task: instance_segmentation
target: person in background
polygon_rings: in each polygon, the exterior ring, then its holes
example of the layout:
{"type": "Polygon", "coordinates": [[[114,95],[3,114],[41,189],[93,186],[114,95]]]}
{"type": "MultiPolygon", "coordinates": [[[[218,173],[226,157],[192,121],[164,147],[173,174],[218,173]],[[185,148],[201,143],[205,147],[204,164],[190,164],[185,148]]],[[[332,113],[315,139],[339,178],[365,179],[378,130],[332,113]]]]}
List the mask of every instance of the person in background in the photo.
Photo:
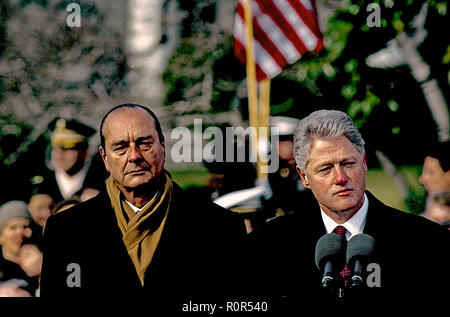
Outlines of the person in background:
{"type": "Polygon", "coordinates": [[[294,143],[293,139],[295,130],[301,120],[292,117],[276,116],[269,118],[270,126],[277,129],[278,133],[278,140],[274,146],[278,154],[279,166],[275,172],[268,174],[268,179],[272,192],[272,196],[268,199],[262,201],[262,208],[260,212],[267,221],[276,217],[287,215],[299,210],[298,205],[306,206],[312,202],[313,198],[310,192],[305,189],[296,170],[296,167],[293,147],[294,143]]]}
{"type": "Polygon", "coordinates": [[[450,141],[441,142],[436,145],[432,146],[424,160],[422,171],[418,181],[423,184],[427,194],[424,213],[423,214],[425,217],[437,222],[442,223],[449,220],[444,218],[448,218],[448,208],[436,201],[436,197],[431,197],[436,194],[442,198],[438,198],[441,202],[446,194],[444,192],[450,192],[450,141]]]}
{"type": "MultiPolygon", "coordinates": [[[[249,140],[247,136],[242,137],[242,140],[239,140],[241,137],[234,133],[229,133],[233,128],[226,125],[222,125],[218,127],[225,140],[220,151],[217,149],[215,154],[211,157],[204,157],[202,163],[208,170],[210,174],[206,188],[196,190],[198,192],[203,189],[204,195],[213,200],[228,193],[243,189],[250,188],[254,186],[256,178],[256,172],[255,168],[250,160],[250,147],[249,140]],[[227,152],[228,148],[232,150],[233,155],[230,160],[227,152]]],[[[189,191],[195,192],[195,188],[190,188],[189,191]]]]}
{"type": "Polygon", "coordinates": [[[40,291],[39,286],[42,267],[42,260],[43,256],[41,250],[34,244],[28,243],[23,245],[20,250],[18,256],[17,262],[29,278],[34,280],[33,284],[37,283],[37,287],[34,294],[35,297],[40,297],[40,291]]]}
{"type": "Polygon", "coordinates": [[[448,141],[439,143],[431,149],[426,157],[425,156],[422,172],[419,178],[419,180],[424,186],[428,194],[431,194],[440,191],[446,190],[450,191],[450,141],[448,141]]]}
{"type": "MultiPolygon", "coordinates": [[[[296,118],[281,116],[275,116],[269,118],[270,127],[273,129],[271,137],[269,151],[271,159],[269,165],[274,165],[276,170],[270,172],[266,178],[256,180],[256,168],[250,165],[255,176],[252,181],[252,184],[248,184],[243,188],[218,197],[213,201],[221,206],[240,213],[246,226],[248,233],[263,225],[274,218],[290,214],[298,209],[299,201],[304,206],[309,202],[313,200],[311,195],[305,189],[295,168],[295,161],[293,153],[293,134],[299,122],[296,118]]],[[[237,177],[243,177],[244,173],[241,171],[235,172],[237,177]]],[[[268,143],[262,142],[260,147],[266,147],[268,143]]],[[[229,164],[230,170],[238,170],[230,164],[229,164]]]]}
{"type": "Polygon", "coordinates": [[[51,214],[51,209],[53,208],[54,204],[53,198],[46,192],[41,192],[39,187],[36,187],[33,191],[27,206],[33,221],[30,222],[30,228],[32,232],[32,236],[27,238],[26,239],[25,243],[31,243],[36,244],[40,249],[42,246],[42,242],[44,229],[48,218],[51,214]]]}
{"type": "MultiPolygon", "coordinates": [[[[89,138],[95,134],[96,130],[89,126],[74,119],[57,118],[49,124],[51,145],[51,168],[54,170],[45,172],[43,178],[42,182],[36,185],[37,190],[41,194],[45,193],[52,197],[55,204],[66,199],[76,197],[86,200],[96,195],[100,190],[104,188],[104,182],[107,177],[103,170],[98,168],[98,158],[99,154],[94,155],[90,162],[88,153],[89,143],[89,138]]],[[[30,200],[34,199],[33,195],[30,200]]]]}
{"type": "MultiPolygon", "coordinates": [[[[22,288],[32,295],[33,295],[38,287],[38,280],[27,275],[27,274],[20,265],[21,261],[25,259],[24,254],[21,255],[21,250],[25,241],[33,235],[30,226],[32,220],[25,202],[21,201],[10,201],[0,206],[0,244],[1,248],[0,267],[0,282],[5,282],[11,280],[19,280],[22,288]]],[[[6,284],[10,286],[13,284],[6,284]]]]}
{"type": "Polygon", "coordinates": [[[40,192],[37,188],[32,194],[30,199],[28,203],[28,208],[31,215],[35,223],[40,226],[43,230],[45,226],[47,219],[51,215],[51,211],[54,205],[54,200],[49,194],[45,192],[40,192]]]}

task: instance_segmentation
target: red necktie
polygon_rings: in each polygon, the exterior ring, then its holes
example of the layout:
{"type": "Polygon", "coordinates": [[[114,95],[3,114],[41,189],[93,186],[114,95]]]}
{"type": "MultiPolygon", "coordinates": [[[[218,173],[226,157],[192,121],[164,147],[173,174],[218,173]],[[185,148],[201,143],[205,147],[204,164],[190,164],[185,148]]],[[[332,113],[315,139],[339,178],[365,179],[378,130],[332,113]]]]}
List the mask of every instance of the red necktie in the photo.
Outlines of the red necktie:
{"type": "MultiPolygon", "coordinates": [[[[340,275],[344,281],[345,285],[346,288],[348,284],[348,278],[350,277],[351,273],[351,272],[347,265],[345,265],[343,269],[340,271],[340,275]]],[[[336,233],[346,241],[347,241],[346,236],[345,238],[346,228],[342,226],[337,226],[333,231],[333,233],[336,233]]]]}

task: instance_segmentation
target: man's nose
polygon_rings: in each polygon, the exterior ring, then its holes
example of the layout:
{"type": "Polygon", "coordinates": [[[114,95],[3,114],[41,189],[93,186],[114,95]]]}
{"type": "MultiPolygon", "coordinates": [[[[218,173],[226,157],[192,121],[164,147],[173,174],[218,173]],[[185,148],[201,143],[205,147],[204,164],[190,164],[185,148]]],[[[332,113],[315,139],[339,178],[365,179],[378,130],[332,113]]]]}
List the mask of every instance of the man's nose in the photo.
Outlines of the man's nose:
{"type": "Polygon", "coordinates": [[[335,180],[336,184],[340,184],[341,185],[347,183],[348,179],[348,178],[345,171],[344,170],[341,166],[337,166],[335,169],[335,180]]]}
{"type": "Polygon", "coordinates": [[[24,239],[26,237],[28,238],[27,234],[26,236],[26,232],[25,228],[17,228],[17,231],[16,232],[18,236],[20,239],[24,239]]]}
{"type": "Polygon", "coordinates": [[[420,175],[418,179],[421,184],[424,184],[426,181],[426,176],[422,171],[422,174],[420,175]]]}
{"type": "Polygon", "coordinates": [[[130,147],[130,153],[128,158],[130,162],[136,161],[137,160],[141,158],[142,156],[141,152],[139,148],[136,144],[131,144],[130,147]]]}

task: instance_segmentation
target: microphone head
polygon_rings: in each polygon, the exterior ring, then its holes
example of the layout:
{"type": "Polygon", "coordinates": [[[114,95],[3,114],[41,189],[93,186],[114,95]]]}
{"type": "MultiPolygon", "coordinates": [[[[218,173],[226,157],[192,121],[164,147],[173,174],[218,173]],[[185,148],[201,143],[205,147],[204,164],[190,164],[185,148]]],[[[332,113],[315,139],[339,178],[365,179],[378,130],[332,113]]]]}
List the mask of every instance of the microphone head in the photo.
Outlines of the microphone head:
{"type": "Polygon", "coordinates": [[[330,233],[326,234],[319,239],[316,244],[315,255],[315,262],[320,271],[324,266],[325,262],[329,260],[335,262],[344,262],[346,241],[338,235],[334,233],[330,233]]]}
{"type": "Polygon", "coordinates": [[[346,260],[348,264],[354,261],[359,260],[367,260],[374,256],[375,248],[375,242],[374,238],[369,235],[365,234],[357,234],[348,241],[346,255],[346,260]]]}

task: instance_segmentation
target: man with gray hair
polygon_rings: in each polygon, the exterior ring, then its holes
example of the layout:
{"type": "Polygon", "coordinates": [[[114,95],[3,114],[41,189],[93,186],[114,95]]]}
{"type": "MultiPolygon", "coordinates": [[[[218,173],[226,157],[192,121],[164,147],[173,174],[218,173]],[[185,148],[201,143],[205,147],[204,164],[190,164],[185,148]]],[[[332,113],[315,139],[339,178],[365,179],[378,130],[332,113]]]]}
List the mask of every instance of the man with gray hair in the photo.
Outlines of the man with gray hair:
{"type": "MultiPolygon", "coordinates": [[[[338,224],[342,224],[351,218],[363,205],[365,201],[365,176],[367,169],[364,147],[364,140],[348,115],[340,111],[326,110],[321,110],[313,113],[299,123],[294,136],[294,154],[297,165],[297,170],[305,187],[311,189],[325,215],[338,224]]],[[[346,234],[348,240],[355,232],[350,231],[346,234]]],[[[357,223],[356,228],[361,226],[357,223]]]]}
{"type": "MultiPolygon", "coordinates": [[[[263,280],[256,278],[255,287],[258,292],[296,296],[286,298],[306,305],[325,304],[354,305],[372,303],[424,303],[439,293],[438,284],[447,285],[448,277],[435,271],[449,266],[447,255],[449,240],[448,232],[438,225],[423,218],[388,207],[366,190],[367,165],[363,138],[351,119],[345,112],[332,110],[318,110],[300,121],[294,136],[294,153],[298,172],[305,187],[310,189],[316,202],[298,201],[299,212],[273,220],[250,235],[253,257],[257,263],[256,277],[268,272],[263,280]],[[342,247],[320,256],[319,238],[334,232],[342,238],[342,247]],[[333,281],[331,287],[322,283],[326,262],[331,259],[333,269],[328,272],[333,281]],[[363,267],[360,273],[356,272],[356,257],[348,255],[355,250],[363,253],[359,259],[363,267]],[[353,251],[357,240],[365,242],[353,251]],[[437,278],[430,278],[430,272],[435,272],[437,278]],[[350,240],[357,237],[350,246],[350,240]],[[364,248],[369,249],[365,254],[364,248]]],[[[331,245],[327,243],[325,250],[331,245]]]]}

